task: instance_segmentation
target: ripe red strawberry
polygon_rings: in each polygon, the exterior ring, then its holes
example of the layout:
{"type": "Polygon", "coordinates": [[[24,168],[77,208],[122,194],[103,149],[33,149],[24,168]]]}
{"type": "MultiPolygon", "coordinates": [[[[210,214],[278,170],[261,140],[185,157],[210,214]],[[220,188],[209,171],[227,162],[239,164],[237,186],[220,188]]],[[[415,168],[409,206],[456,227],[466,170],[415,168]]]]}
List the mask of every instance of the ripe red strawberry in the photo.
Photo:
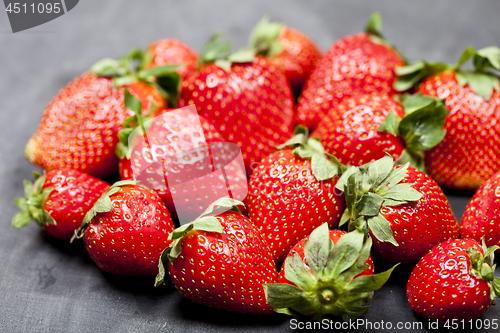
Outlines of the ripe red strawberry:
{"type": "Polygon", "coordinates": [[[148,58],[144,67],[148,69],[155,67],[169,65],[180,65],[176,68],[176,72],[181,76],[182,80],[190,73],[195,71],[197,67],[198,56],[193,49],[181,41],[171,38],[165,38],[152,43],[148,48],[146,52],[146,58],[148,58]]]}
{"type": "Polygon", "coordinates": [[[109,189],[109,185],[105,182],[88,175],[75,170],[67,169],[56,169],[40,175],[34,171],[33,175],[35,179],[34,184],[27,180],[24,181],[25,198],[15,198],[16,203],[22,211],[16,214],[11,223],[16,227],[25,227],[32,219],[49,234],[57,238],[69,240],[73,236],[74,232],[81,224],[87,211],[93,206],[103,193],[109,189]]]}
{"type": "Polygon", "coordinates": [[[299,92],[304,84],[305,80],[322,54],[316,44],[307,36],[303,33],[297,30],[280,23],[269,22],[269,18],[266,16],[256,25],[250,37],[249,46],[255,49],[257,54],[268,57],[273,64],[284,72],[290,83],[292,88],[295,92],[299,92]]]}
{"type": "Polygon", "coordinates": [[[395,78],[394,67],[404,65],[403,60],[399,54],[381,38],[379,31],[381,20],[380,14],[375,13],[371,18],[367,26],[367,32],[347,36],[337,41],[324,55],[313,70],[307,80],[297,105],[296,122],[313,129],[327,113],[341,102],[343,98],[365,93],[379,93],[392,94],[396,92],[392,87],[395,78]]]}
{"type": "Polygon", "coordinates": [[[500,172],[499,172],[482,184],[468,204],[463,215],[460,225],[460,234],[462,238],[471,238],[479,242],[485,236],[486,245],[490,247],[496,245],[500,246],[500,217],[498,213],[500,209],[500,172]]]}
{"type": "Polygon", "coordinates": [[[183,81],[178,106],[195,105],[198,112],[215,126],[225,139],[240,146],[248,173],[271,151],[272,147],[288,139],[293,134],[293,98],[289,84],[284,74],[263,57],[254,57],[254,50],[244,50],[224,58],[231,47],[230,43],[220,43],[216,34],[209,42],[200,56],[201,67],[183,81]]]}
{"type": "Polygon", "coordinates": [[[493,46],[476,51],[471,47],[464,51],[457,65],[429,64],[421,61],[403,68],[398,69],[399,78],[395,85],[398,90],[405,90],[418,83],[420,78],[425,78],[417,90],[423,94],[443,98],[450,111],[443,128],[448,132],[441,143],[426,153],[425,163],[429,173],[440,185],[452,188],[471,190],[475,190],[485,181],[500,170],[500,151],[496,145],[500,138],[500,128],[497,124],[500,120],[500,98],[499,79],[490,69],[500,70],[500,49],[493,46]],[[472,57],[474,58],[474,70],[463,70],[459,67],[472,57]]]}
{"type": "Polygon", "coordinates": [[[169,213],[162,201],[155,191],[140,186],[134,185],[134,181],[121,181],[116,183],[103,195],[86,215],[81,227],[75,234],[75,238],[83,237],[83,241],[88,254],[100,269],[110,273],[122,275],[155,276],[158,272],[158,261],[163,250],[169,243],[168,236],[175,228],[169,213]]]}
{"type": "Polygon", "coordinates": [[[373,261],[370,256],[371,239],[364,240],[364,232],[357,230],[346,234],[342,231],[334,230],[329,231],[326,223],[315,229],[308,237],[301,240],[290,252],[279,274],[278,284],[264,284],[268,304],[272,306],[276,312],[292,315],[308,315],[319,321],[326,317],[347,321],[352,320],[368,312],[370,306],[366,305],[373,296],[373,292],[381,287],[388,279],[394,267],[385,272],[374,275],[373,261]]]}
{"type": "Polygon", "coordinates": [[[372,94],[364,94],[346,98],[322,119],[311,136],[320,139],[326,151],[336,157],[341,163],[356,166],[382,158],[385,154],[389,154],[400,164],[410,161],[412,166],[423,169],[423,151],[432,148],[444,137],[445,133],[442,129],[448,111],[440,99],[413,95],[400,96],[401,103],[388,95],[372,94]]]}
{"type": "Polygon", "coordinates": [[[407,286],[407,297],[411,308],[424,317],[442,322],[449,320],[467,321],[479,318],[494,303],[495,295],[500,296],[500,277],[494,277],[494,247],[488,249],[472,239],[452,239],[435,246],[418,262],[410,276],[407,286]]]}
{"type": "MultiPolygon", "coordinates": [[[[45,110],[43,117],[37,131],[29,141],[25,149],[25,155],[30,162],[49,170],[64,168],[70,168],[99,177],[109,176],[117,171],[118,160],[114,152],[118,139],[117,135],[122,123],[130,114],[123,104],[123,88],[114,89],[111,78],[99,77],[89,72],[80,76],[66,86],[54,97],[45,110]]],[[[154,88],[138,81],[125,86],[143,102],[146,111],[154,101],[160,108],[165,105],[163,98],[154,88]]]]}
{"type": "Polygon", "coordinates": [[[391,155],[386,155],[384,158],[361,166],[347,169],[337,183],[337,189],[345,191],[347,207],[340,224],[349,223],[349,231],[356,227],[361,228],[373,238],[373,254],[389,262],[415,263],[434,246],[443,241],[458,237],[458,224],[442,191],[435,181],[424,173],[406,164],[399,167],[393,167],[394,163],[391,155]]]}
{"type": "Polygon", "coordinates": [[[236,211],[234,206],[243,204],[235,200],[226,198],[218,200],[212,205],[196,220],[175,230],[169,238],[175,241],[163,252],[160,264],[160,273],[157,277],[156,285],[163,283],[165,278],[165,267],[168,266],[168,272],[173,283],[182,295],[194,302],[221,309],[238,312],[261,314],[269,314],[273,311],[266,303],[265,295],[262,287],[263,283],[275,283],[277,278],[277,271],[266,243],[259,232],[248,218],[236,211]],[[214,209],[215,207],[223,208],[223,213],[214,209]]]}
{"type": "Polygon", "coordinates": [[[270,247],[271,252],[276,263],[281,263],[292,247],[300,240],[321,224],[327,222],[331,228],[335,228],[338,224],[345,207],[345,201],[341,192],[334,189],[338,179],[339,168],[325,156],[320,143],[316,140],[307,138],[307,129],[299,126],[294,137],[278,148],[282,149],[267,156],[253,172],[249,184],[248,206],[249,216],[253,223],[259,228],[270,247]]]}
{"type": "Polygon", "coordinates": [[[161,113],[156,112],[155,117],[148,118],[141,115],[141,102],[129,94],[125,98],[126,107],[135,112],[135,116],[128,118],[124,124],[124,128],[119,134],[121,142],[117,145],[117,154],[120,158],[120,167],[122,179],[133,178],[140,180],[142,184],[156,191],[165,203],[171,214],[180,219],[181,224],[192,221],[214,201],[218,198],[230,195],[234,198],[243,200],[247,193],[247,180],[242,160],[239,167],[234,163],[240,150],[233,144],[225,143],[215,127],[197,114],[193,106],[161,113]],[[147,133],[143,136],[142,127],[147,133]],[[224,168],[224,175],[220,172],[224,168]]]}

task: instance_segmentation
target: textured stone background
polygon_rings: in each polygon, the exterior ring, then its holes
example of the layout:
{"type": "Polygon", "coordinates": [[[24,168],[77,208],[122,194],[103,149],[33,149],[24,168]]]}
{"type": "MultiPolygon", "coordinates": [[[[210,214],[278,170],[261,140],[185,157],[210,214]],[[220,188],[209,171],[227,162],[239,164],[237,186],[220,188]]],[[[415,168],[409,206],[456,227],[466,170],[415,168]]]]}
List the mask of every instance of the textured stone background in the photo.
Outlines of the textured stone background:
{"type": "MultiPolygon", "coordinates": [[[[135,46],[145,47],[152,41],[166,37],[174,37],[182,40],[198,51],[213,32],[223,31],[226,39],[235,41],[235,47],[246,45],[246,37],[255,23],[266,13],[274,20],[282,21],[308,34],[325,50],[338,38],[361,30],[370,14],[377,9],[384,15],[383,33],[411,60],[422,58],[433,61],[455,62],[463,49],[469,45],[479,48],[491,45],[500,46],[500,1],[428,0],[423,1],[357,0],[335,1],[240,1],[82,0],[73,10],[53,21],[23,32],[12,34],[3,6],[0,16],[0,160],[0,332],[216,332],[231,331],[268,332],[289,331],[290,318],[278,315],[264,318],[227,313],[196,305],[182,298],[171,285],[155,290],[150,279],[116,277],[101,272],[88,257],[80,244],[69,245],[46,236],[33,224],[19,231],[9,225],[17,209],[12,199],[22,195],[22,179],[31,177],[32,166],[23,158],[23,147],[36,128],[45,106],[61,87],[101,58],[119,56],[135,46]]],[[[427,328],[428,321],[410,310],[403,292],[412,267],[399,267],[387,285],[375,294],[370,313],[363,317],[372,322],[420,322],[427,328]]],[[[471,194],[446,191],[456,217],[460,218],[471,194]]],[[[490,309],[482,318],[500,318],[500,306],[490,309]]]]}

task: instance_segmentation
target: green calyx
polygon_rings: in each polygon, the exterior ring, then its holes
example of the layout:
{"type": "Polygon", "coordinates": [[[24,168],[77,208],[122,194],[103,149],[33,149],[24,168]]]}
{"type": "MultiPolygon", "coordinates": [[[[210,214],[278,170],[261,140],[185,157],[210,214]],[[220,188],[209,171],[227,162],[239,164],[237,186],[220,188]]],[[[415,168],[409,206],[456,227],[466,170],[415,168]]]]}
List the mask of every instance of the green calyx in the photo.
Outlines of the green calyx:
{"type": "Polygon", "coordinates": [[[276,312],[291,315],[314,315],[313,319],[319,321],[326,317],[347,321],[352,320],[368,312],[369,308],[367,304],[372,297],[374,292],[383,286],[396,266],[382,273],[371,275],[357,276],[369,267],[366,263],[369,257],[372,243],[371,238],[366,238],[363,232],[357,229],[344,235],[334,244],[330,238],[327,224],[325,223],[312,232],[304,247],[304,254],[307,259],[307,266],[296,252],[284,262],[285,278],[295,285],[278,283],[263,285],[267,302],[276,312]]]}
{"type": "Polygon", "coordinates": [[[304,126],[299,125],[295,128],[293,137],[283,144],[276,147],[278,149],[293,148],[293,153],[298,156],[305,159],[311,159],[311,166],[312,172],[316,179],[319,181],[330,179],[340,174],[347,169],[347,166],[341,164],[335,156],[330,154],[326,153],[319,139],[313,138],[309,138],[309,130],[304,126]]]}
{"type": "Polygon", "coordinates": [[[454,71],[458,82],[463,87],[466,83],[477,94],[481,96],[486,100],[489,100],[494,90],[500,90],[499,84],[500,80],[498,71],[500,70],[500,48],[491,46],[476,51],[473,47],[469,47],[462,53],[457,64],[452,65],[441,63],[428,63],[422,60],[416,61],[415,63],[402,67],[396,68],[395,71],[398,77],[394,83],[394,89],[398,91],[405,91],[415,87],[425,78],[438,74],[445,71],[454,71]],[[473,60],[473,69],[469,70],[464,70],[460,67],[471,59],[473,60]]]}
{"type": "Polygon", "coordinates": [[[483,235],[482,240],[482,244],[484,255],[484,257],[480,251],[472,247],[468,248],[466,251],[470,259],[471,265],[470,264],[469,274],[475,278],[487,281],[488,285],[490,288],[490,297],[492,304],[495,304],[495,296],[500,297],[500,278],[493,276],[496,268],[496,264],[494,264],[494,252],[500,248],[499,246],[495,245],[488,248],[485,243],[485,238],[483,235]]]}
{"type": "Polygon", "coordinates": [[[233,63],[247,63],[252,62],[257,52],[252,48],[243,48],[235,52],[230,54],[232,43],[227,41],[220,41],[221,34],[217,33],[211,37],[211,38],[205,45],[199,56],[198,65],[201,66],[207,64],[213,63],[227,72],[231,72],[231,67],[233,63]]]}
{"type": "Polygon", "coordinates": [[[383,132],[387,132],[400,137],[404,140],[406,149],[396,164],[403,164],[409,161],[411,166],[425,172],[424,157],[424,152],[436,146],[445,136],[446,132],[443,128],[446,118],[449,113],[443,99],[429,96],[424,96],[420,93],[412,95],[406,94],[399,97],[405,111],[405,116],[401,120],[392,110],[388,115],[384,121],[379,127],[378,131],[383,132]]]}
{"type": "Polygon", "coordinates": [[[112,212],[113,210],[111,201],[110,196],[120,191],[123,186],[134,185],[138,183],[134,180],[123,180],[115,183],[104,193],[101,196],[96,202],[92,208],[87,212],[79,228],[75,230],[74,234],[70,241],[71,243],[76,239],[82,238],[88,225],[92,220],[98,213],[112,212]]]}
{"type": "Polygon", "coordinates": [[[173,241],[168,247],[163,250],[159,262],[159,271],[155,281],[155,286],[163,285],[166,275],[167,260],[173,261],[182,253],[182,241],[190,231],[195,230],[217,233],[221,235],[224,234],[224,229],[221,224],[216,215],[224,211],[232,210],[241,213],[241,212],[237,206],[244,206],[243,202],[230,198],[221,198],[212,203],[201,215],[191,222],[181,226],[173,231],[169,236],[168,239],[173,241]]]}
{"type": "Polygon", "coordinates": [[[339,226],[348,223],[348,231],[357,228],[363,230],[367,236],[370,230],[379,241],[388,242],[398,247],[398,244],[394,237],[389,223],[380,213],[380,209],[384,206],[397,206],[403,204],[415,202],[421,199],[423,194],[412,188],[412,184],[400,182],[405,178],[409,162],[395,169],[393,159],[388,153],[386,156],[378,160],[370,162],[359,167],[350,167],[345,171],[336,184],[336,188],[344,192],[346,199],[346,209],[340,220],[339,226]]]}
{"type": "Polygon", "coordinates": [[[169,65],[154,67],[147,70],[143,67],[151,61],[151,55],[148,53],[136,48],[135,48],[128,53],[118,59],[106,58],[99,61],[91,66],[91,72],[99,76],[112,78],[115,87],[127,85],[137,81],[142,81],[156,88],[168,102],[170,107],[176,107],[180,88],[180,75],[175,71],[179,65],[169,65]]]}
{"type": "Polygon", "coordinates": [[[282,44],[277,41],[277,39],[280,34],[285,26],[284,24],[275,22],[270,22],[268,16],[264,16],[257,24],[254,28],[250,36],[249,41],[249,48],[254,49],[256,54],[261,55],[267,57],[273,57],[277,55],[283,51],[284,47],[282,44]]]}
{"type": "Polygon", "coordinates": [[[129,137],[136,128],[141,127],[142,133],[146,133],[146,128],[150,122],[148,122],[157,110],[157,105],[153,102],[150,103],[150,107],[144,115],[142,112],[142,104],[139,99],[134,96],[126,89],[124,89],[124,103],[126,108],[134,112],[134,115],[126,118],[123,124],[123,129],[119,131],[118,136],[119,140],[120,140],[115,149],[116,156],[121,159],[130,159],[131,151],[129,144],[129,137]]]}
{"type": "Polygon", "coordinates": [[[373,43],[380,44],[384,45],[392,49],[398,53],[405,63],[407,62],[406,59],[400,50],[393,44],[388,41],[381,33],[383,20],[382,16],[380,12],[374,12],[369,18],[365,25],[365,32],[369,34],[370,39],[373,43]]]}
{"type": "Polygon", "coordinates": [[[32,183],[28,180],[23,180],[25,197],[23,198],[14,198],[16,205],[22,210],[13,216],[12,223],[13,226],[19,228],[23,227],[29,224],[31,220],[34,220],[41,228],[49,224],[56,224],[55,220],[43,209],[43,204],[54,189],[52,188],[48,188],[42,189],[45,182],[46,176],[45,174],[41,175],[33,171],[34,183],[32,183]]]}

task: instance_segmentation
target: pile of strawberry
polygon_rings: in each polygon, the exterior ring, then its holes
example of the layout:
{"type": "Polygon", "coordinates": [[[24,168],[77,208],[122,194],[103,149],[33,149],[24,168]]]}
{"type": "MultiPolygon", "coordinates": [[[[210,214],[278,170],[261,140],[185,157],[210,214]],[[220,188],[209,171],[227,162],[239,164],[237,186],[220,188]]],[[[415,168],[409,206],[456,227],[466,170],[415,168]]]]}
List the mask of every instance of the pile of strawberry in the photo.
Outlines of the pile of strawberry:
{"type": "MultiPolygon", "coordinates": [[[[309,37],[289,27],[262,18],[249,37],[249,46],[230,54],[232,44],[215,35],[199,54],[175,39],[164,39],[150,45],[146,51],[135,49],[118,59],[103,59],[62,89],[47,106],[38,129],[26,146],[26,159],[44,169],[44,174],[34,173],[35,182],[24,181],[25,198],[14,199],[21,210],[13,219],[13,226],[23,227],[33,220],[51,236],[72,241],[81,238],[89,255],[101,269],[112,274],[154,276],[157,287],[169,278],[183,296],[195,302],[230,311],[260,314],[281,313],[322,319],[326,317],[347,321],[368,312],[368,303],[399,263],[416,265],[407,284],[407,296],[411,308],[425,317],[445,321],[452,318],[468,320],[480,317],[500,294],[500,278],[494,276],[494,252],[500,248],[500,148],[500,90],[499,86],[500,48],[466,49],[456,65],[419,61],[408,65],[401,53],[380,34],[381,18],[377,12],[370,19],[364,32],[340,38],[323,55],[309,37]],[[203,136],[207,143],[231,142],[240,146],[248,177],[248,195],[242,203],[224,193],[190,223],[179,225],[176,214],[197,204],[196,193],[183,193],[185,205],[173,204],[173,186],[147,188],[136,176],[147,168],[152,157],[160,147],[164,158],[200,146],[203,136]],[[458,225],[440,186],[477,191],[458,225]],[[135,129],[162,115],[169,116],[169,122],[143,143],[143,149],[130,154],[129,137],[135,129]],[[171,110],[193,104],[200,117],[177,117],[171,110]],[[376,274],[371,255],[396,265],[392,268],[376,274]],[[103,180],[119,172],[121,180],[111,185],[103,180]],[[472,57],[474,68],[465,70],[460,67],[472,57]]],[[[185,168],[196,168],[196,162],[187,159],[185,168]]]]}

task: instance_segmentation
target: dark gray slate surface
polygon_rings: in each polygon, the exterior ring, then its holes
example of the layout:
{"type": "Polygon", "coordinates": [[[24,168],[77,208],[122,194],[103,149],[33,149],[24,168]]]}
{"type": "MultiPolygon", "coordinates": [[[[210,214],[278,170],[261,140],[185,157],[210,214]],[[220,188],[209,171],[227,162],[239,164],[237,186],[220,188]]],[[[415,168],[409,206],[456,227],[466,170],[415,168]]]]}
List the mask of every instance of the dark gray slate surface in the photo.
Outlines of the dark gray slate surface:
{"type": "MultiPolygon", "coordinates": [[[[312,36],[324,51],[339,37],[361,30],[367,17],[377,9],[384,15],[384,34],[412,60],[422,57],[434,61],[455,62],[462,50],[470,44],[478,48],[500,44],[500,1],[429,0],[421,1],[284,1],[167,1],[83,0],[70,12],[44,25],[12,35],[5,11],[0,11],[0,123],[3,128],[0,132],[0,301],[0,332],[208,332],[241,331],[277,332],[290,330],[290,318],[278,315],[264,318],[227,313],[198,306],[182,298],[171,285],[156,290],[149,279],[117,277],[102,273],[86,255],[80,243],[71,246],[42,234],[34,224],[20,231],[10,226],[10,220],[17,210],[12,199],[22,195],[21,179],[30,177],[33,168],[22,156],[23,147],[36,128],[45,106],[61,87],[100,58],[118,56],[134,46],[144,47],[154,40],[166,37],[178,37],[199,51],[212,32],[225,30],[225,38],[235,41],[236,46],[244,46],[250,28],[267,12],[275,20],[282,20],[312,36]]],[[[404,293],[406,281],[413,267],[399,267],[387,285],[374,296],[370,313],[362,318],[374,323],[422,323],[425,328],[428,322],[410,310],[404,293]]],[[[460,218],[471,194],[446,191],[455,215],[460,218]]],[[[481,319],[500,319],[500,305],[490,309],[481,319]]],[[[416,332],[421,330],[411,329],[401,331],[416,332]]]]}

